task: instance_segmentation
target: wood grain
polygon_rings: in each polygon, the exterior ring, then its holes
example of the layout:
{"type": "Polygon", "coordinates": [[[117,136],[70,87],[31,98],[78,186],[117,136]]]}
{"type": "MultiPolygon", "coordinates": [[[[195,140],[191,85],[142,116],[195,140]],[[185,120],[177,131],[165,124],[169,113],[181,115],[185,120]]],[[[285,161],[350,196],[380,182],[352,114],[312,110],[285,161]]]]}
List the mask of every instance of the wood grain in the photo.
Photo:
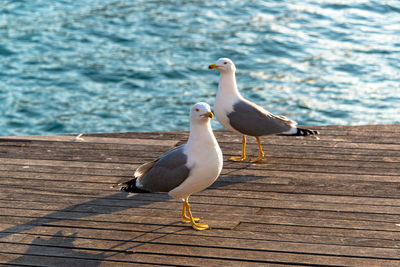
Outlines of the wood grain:
{"type": "MultiPolygon", "coordinates": [[[[188,132],[152,132],[109,134],[84,134],[81,140],[75,140],[76,135],[11,137],[0,137],[0,263],[6,266],[141,266],[278,266],[286,265],[309,266],[400,266],[400,125],[373,125],[369,126],[324,126],[312,127],[320,132],[320,139],[273,136],[262,137],[266,158],[258,164],[228,162],[229,156],[240,154],[241,136],[225,131],[215,131],[225,158],[222,175],[211,187],[190,197],[194,214],[212,227],[206,231],[196,231],[179,220],[181,203],[162,194],[144,194],[128,199],[114,187],[120,181],[129,179],[137,166],[162,154],[175,146],[186,143],[188,132]]],[[[248,157],[257,156],[257,145],[254,138],[248,138],[248,157]]]]}

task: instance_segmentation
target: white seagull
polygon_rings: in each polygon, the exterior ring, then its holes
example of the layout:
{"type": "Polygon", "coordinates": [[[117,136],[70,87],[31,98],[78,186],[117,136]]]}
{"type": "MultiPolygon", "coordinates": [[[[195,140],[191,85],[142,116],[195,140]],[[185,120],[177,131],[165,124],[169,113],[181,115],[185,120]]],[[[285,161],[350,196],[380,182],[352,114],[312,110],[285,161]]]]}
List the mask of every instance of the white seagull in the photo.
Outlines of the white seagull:
{"type": "Polygon", "coordinates": [[[132,193],[140,193],[159,192],[168,193],[172,198],[183,200],[183,206],[181,214],[182,221],[191,224],[194,229],[199,230],[204,230],[208,228],[207,224],[197,223],[198,218],[193,218],[188,200],[189,196],[202,190],[208,187],[217,179],[221,172],[223,164],[223,159],[222,152],[214,135],[211,127],[210,120],[213,116],[210,107],[207,103],[200,102],[194,105],[190,111],[190,133],[187,143],[169,151],[156,160],[146,163],[138,167],[134,174],[135,178],[125,183],[119,190],[132,193]]]}
{"type": "Polygon", "coordinates": [[[232,60],[225,58],[219,58],[215,64],[209,65],[209,69],[218,69],[220,73],[220,77],[217,94],[214,105],[214,109],[215,115],[219,122],[226,128],[232,131],[243,135],[242,142],[242,155],[239,157],[231,157],[230,160],[235,161],[242,161],[246,158],[245,154],[246,142],[246,135],[253,136],[256,138],[259,150],[259,156],[250,162],[258,162],[262,160],[264,155],[261,145],[260,136],[274,134],[278,134],[299,136],[316,135],[317,131],[306,129],[296,127],[297,123],[287,117],[274,115],[254,103],[247,100],[242,97],[237,88],[235,74],[236,68],[232,60]]]}

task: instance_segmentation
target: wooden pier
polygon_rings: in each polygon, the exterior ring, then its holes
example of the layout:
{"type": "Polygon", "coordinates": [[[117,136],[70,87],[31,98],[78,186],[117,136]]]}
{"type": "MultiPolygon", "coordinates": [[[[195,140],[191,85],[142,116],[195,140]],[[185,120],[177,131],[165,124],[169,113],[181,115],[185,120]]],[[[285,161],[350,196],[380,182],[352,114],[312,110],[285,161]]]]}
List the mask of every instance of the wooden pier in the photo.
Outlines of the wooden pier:
{"type": "MultiPolygon", "coordinates": [[[[83,135],[79,138],[67,136],[0,137],[0,263],[4,266],[131,266],[148,264],[155,266],[276,266],[289,265],[312,266],[400,266],[400,125],[375,125],[371,126],[322,126],[313,128],[320,131],[320,139],[273,136],[262,137],[266,158],[261,164],[228,162],[228,157],[240,153],[242,137],[226,131],[215,131],[224,155],[224,168],[221,176],[211,187],[190,197],[193,213],[212,228],[205,231],[195,231],[188,225],[180,222],[181,203],[163,194],[144,194],[129,199],[112,186],[122,179],[128,179],[139,164],[154,159],[175,146],[184,143],[188,136],[188,132],[162,132],[83,135]]],[[[248,156],[257,156],[258,151],[254,138],[248,138],[248,156]]]]}

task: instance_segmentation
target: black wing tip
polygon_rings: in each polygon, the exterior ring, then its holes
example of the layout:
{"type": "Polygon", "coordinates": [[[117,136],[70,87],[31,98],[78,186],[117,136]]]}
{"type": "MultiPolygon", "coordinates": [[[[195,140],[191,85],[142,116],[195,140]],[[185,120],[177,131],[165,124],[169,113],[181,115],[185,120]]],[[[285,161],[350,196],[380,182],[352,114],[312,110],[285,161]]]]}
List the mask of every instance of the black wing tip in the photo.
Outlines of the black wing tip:
{"type": "Polygon", "coordinates": [[[297,128],[297,129],[296,133],[290,134],[286,134],[284,135],[297,136],[305,136],[318,135],[319,133],[318,131],[314,130],[307,129],[303,128],[297,128]]]}
{"type": "Polygon", "coordinates": [[[317,135],[319,134],[319,132],[315,130],[306,129],[302,128],[297,128],[297,130],[299,134],[300,135],[302,136],[317,135]]]}
{"type": "Polygon", "coordinates": [[[125,183],[120,187],[120,191],[124,192],[133,193],[149,193],[151,192],[137,187],[136,184],[136,178],[134,179],[129,181],[125,183]]]}

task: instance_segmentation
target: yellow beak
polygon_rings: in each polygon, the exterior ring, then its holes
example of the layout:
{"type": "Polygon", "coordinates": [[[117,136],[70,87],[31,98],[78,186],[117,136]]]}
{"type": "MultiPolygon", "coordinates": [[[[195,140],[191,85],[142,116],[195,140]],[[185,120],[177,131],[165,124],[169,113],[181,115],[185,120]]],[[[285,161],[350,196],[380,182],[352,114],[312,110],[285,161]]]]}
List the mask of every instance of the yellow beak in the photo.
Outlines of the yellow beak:
{"type": "Polygon", "coordinates": [[[215,64],[210,64],[208,68],[210,69],[214,69],[219,67],[215,64]]]}
{"type": "Polygon", "coordinates": [[[213,113],[212,112],[208,112],[206,113],[201,116],[206,117],[207,117],[211,119],[214,117],[213,113]]]}

